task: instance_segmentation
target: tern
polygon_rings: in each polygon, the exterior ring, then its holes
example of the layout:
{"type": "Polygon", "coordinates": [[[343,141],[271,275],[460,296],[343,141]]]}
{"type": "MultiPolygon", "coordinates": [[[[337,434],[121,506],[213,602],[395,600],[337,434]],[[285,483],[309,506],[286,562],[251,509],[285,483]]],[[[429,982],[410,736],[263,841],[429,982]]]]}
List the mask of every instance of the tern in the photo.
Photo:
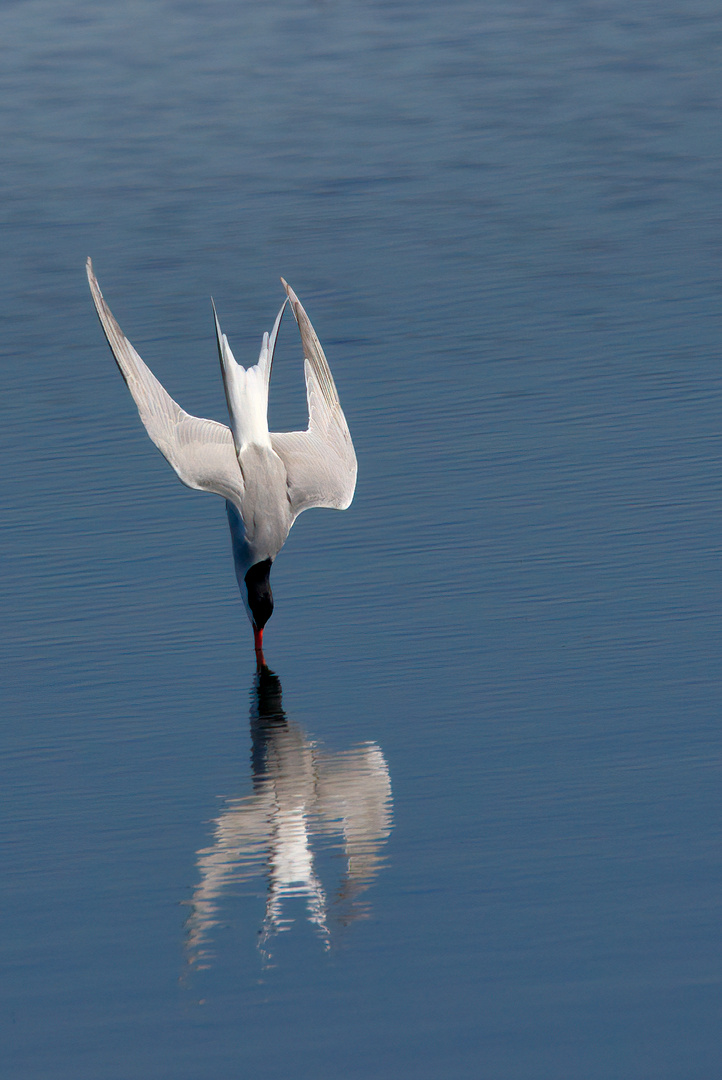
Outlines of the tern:
{"type": "Polygon", "coordinates": [[[212,492],[225,498],[237,581],[253,630],[257,666],[264,669],[263,632],[274,608],[269,572],[298,514],[312,507],[347,509],[354,495],[357,472],[356,455],[331,372],[317,336],[299,299],[284,279],[280,279],[287,294],[270,334],[264,333],[258,363],[247,369],[236,363],[212,302],[220,364],[231,426],[187,414],[165,390],[124,335],[104,299],[88,257],[87,272],[92,297],[103,331],[149,436],[181,480],[189,488],[212,492]],[[273,359],[280,322],[289,302],[301,334],[309,418],[307,430],[272,434],[268,427],[268,393],[273,359]]]}

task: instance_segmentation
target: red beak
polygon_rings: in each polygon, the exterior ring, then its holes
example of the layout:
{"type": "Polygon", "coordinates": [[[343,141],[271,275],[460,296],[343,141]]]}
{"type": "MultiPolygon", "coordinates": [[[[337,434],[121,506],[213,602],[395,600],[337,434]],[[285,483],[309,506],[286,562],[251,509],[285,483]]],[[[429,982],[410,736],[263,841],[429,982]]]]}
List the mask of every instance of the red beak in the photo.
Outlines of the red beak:
{"type": "Polygon", "coordinates": [[[263,629],[259,629],[253,624],[254,640],[254,645],[257,663],[257,668],[259,671],[266,666],[263,650],[263,629]]]}

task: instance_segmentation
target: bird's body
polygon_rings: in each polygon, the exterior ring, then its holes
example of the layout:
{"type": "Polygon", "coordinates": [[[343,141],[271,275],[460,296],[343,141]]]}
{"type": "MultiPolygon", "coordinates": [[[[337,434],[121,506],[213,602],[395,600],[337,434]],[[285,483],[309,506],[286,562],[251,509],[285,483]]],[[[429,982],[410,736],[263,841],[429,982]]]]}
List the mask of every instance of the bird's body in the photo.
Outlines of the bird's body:
{"type": "Polygon", "coordinates": [[[258,362],[247,370],[236,362],[214,311],[218,348],[231,426],[189,415],[170,397],[121,331],[103,297],[88,258],[88,279],[99,319],[117,363],[133,397],[149,436],[186,486],[219,494],[226,500],[236,574],[241,594],[252,622],[259,665],[263,662],[262,634],[274,605],[267,575],[298,514],[314,505],[345,509],[354,497],[357,467],[354,449],[330,370],[316,334],[293,290],[283,281],[287,295],[270,335],[265,334],[258,362]],[[268,393],[274,350],[285,303],[290,303],[302,336],[309,416],[309,427],[303,432],[271,433],[267,425],[268,393]]]}

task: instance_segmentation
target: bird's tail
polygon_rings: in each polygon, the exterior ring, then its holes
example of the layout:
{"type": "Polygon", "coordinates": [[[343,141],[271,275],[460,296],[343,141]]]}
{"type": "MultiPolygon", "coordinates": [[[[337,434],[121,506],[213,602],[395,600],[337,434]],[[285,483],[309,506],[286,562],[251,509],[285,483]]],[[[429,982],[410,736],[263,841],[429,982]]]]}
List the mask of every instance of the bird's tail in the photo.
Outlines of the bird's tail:
{"type": "Polygon", "coordinates": [[[222,333],[214,304],[212,300],[218,350],[231,427],[237,454],[247,444],[270,445],[267,414],[268,410],[268,392],[273,359],[278,332],[286,301],[279,311],[271,334],[264,333],[260,355],[257,364],[247,369],[237,363],[230,348],[226,335],[222,333]]]}

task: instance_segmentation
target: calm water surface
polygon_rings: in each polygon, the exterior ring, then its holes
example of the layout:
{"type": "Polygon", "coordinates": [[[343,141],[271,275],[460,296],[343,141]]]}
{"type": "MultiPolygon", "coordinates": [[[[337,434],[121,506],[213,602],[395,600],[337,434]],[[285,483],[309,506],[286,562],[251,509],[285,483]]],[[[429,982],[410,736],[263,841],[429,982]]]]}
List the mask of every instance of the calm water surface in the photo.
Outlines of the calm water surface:
{"type": "MultiPolygon", "coordinates": [[[[3,331],[0,524],[3,663],[0,1030],[7,1075],[28,1080],[244,1079],[709,1080],[722,1070],[720,627],[720,325],[722,12],[706,0],[646,2],[306,2],[8,0],[0,5],[3,331]],[[98,328],[83,273],[88,253],[120,324],[172,394],[191,413],[225,419],[209,303],[212,294],[237,357],[252,362],[281,300],[280,274],[297,289],[326,348],[358,451],[360,484],[348,513],[304,513],[274,569],[276,610],[265,637],[272,676],[256,679],[249,626],[235,585],[222,501],[183,488],[148,441],[98,328]]],[[[300,346],[292,322],[283,327],[270,398],[273,428],[305,424],[300,346]]]]}

